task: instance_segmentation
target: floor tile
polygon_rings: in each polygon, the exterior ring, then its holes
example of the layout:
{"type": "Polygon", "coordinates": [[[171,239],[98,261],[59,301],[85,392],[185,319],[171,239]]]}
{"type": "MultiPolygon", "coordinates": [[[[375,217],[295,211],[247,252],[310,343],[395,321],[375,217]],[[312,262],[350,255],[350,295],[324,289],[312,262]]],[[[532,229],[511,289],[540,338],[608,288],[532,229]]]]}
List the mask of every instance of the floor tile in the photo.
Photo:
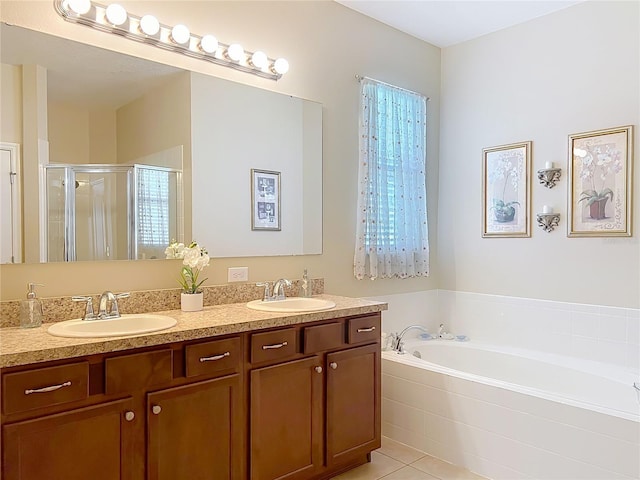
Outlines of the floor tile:
{"type": "Polygon", "coordinates": [[[438,480],[437,478],[422,471],[417,469],[410,466],[406,466],[382,478],[382,480],[438,480]]]}
{"type": "Polygon", "coordinates": [[[420,451],[384,436],[382,438],[382,447],[376,451],[401,462],[405,464],[410,464],[426,455],[420,451]]]}
{"type": "Polygon", "coordinates": [[[404,464],[387,456],[374,451],[372,454],[372,461],[347,472],[336,477],[332,477],[336,480],[377,480],[391,473],[404,467],[404,464]]]}
{"type": "Polygon", "coordinates": [[[428,455],[410,464],[411,466],[438,478],[442,480],[485,480],[485,478],[463,468],[428,455]]]}

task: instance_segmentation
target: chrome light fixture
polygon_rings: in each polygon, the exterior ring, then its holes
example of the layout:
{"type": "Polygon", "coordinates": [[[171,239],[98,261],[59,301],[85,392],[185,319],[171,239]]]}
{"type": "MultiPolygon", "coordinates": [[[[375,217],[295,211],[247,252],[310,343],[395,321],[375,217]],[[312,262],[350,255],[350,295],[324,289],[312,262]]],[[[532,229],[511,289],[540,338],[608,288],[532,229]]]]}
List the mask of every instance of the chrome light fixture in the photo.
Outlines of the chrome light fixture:
{"type": "Polygon", "coordinates": [[[263,51],[247,52],[239,43],[227,44],[219,42],[215,36],[208,34],[201,36],[190,32],[187,26],[180,24],[171,26],[160,23],[153,15],[146,14],[140,17],[127,12],[124,7],[116,3],[105,5],[88,0],[54,0],[54,8],[64,20],[94,28],[101,31],[118,35],[137,41],[213,63],[274,80],[280,79],[289,69],[289,64],[284,58],[270,59],[263,51]]]}

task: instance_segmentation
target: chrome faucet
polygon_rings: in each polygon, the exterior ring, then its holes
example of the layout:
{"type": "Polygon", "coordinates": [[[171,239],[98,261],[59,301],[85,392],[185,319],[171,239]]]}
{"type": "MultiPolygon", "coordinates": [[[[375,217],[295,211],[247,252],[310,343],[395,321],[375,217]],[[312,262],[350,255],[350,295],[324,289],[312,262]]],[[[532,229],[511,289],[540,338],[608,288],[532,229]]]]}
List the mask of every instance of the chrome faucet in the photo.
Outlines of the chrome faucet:
{"type": "Polygon", "coordinates": [[[95,319],[104,319],[119,318],[121,315],[119,311],[117,300],[121,298],[125,298],[130,296],[129,292],[114,294],[110,291],[104,291],[100,297],[98,313],[95,319]],[[109,305],[110,303],[110,311],[107,310],[109,305]]]}
{"type": "Polygon", "coordinates": [[[291,287],[292,283],[291,281],[287,279],[281,278],[276,281],[273,288],[273,300],[284,300],[285,298],[284,287],[291,287]]]}
{"type": "Polygon", "coordinates": [[[402,340],[405,334],[409,331],[413,329],[417,329],[422,331],[428,334],[428,329],[420,325],[411,325],[402,330],[399,334],[397,333],[392,334],[391,339],[391,349],[403,355],[404,351],[403,348],[404,344],[403,344],[402,340]]]}
{"type": "Polygon", "coordinates": [[[114,294],[110,291],[104,291],[100,297],[98,313],[96,314],[93,307],[93,301],[91,296],[73,296],[72,299],[75,302],[85,302],[85,311],[82,320],[93,320],[117,318],[121,317],[119,310],[117,300],[121,298],[125,298],[130,296],[129,292],[114,294]],[[110,309],[108,312],[107,310],[110,302],[110,309]]]}
{"type": "Polygon", "coordinates": [[[289,287],[292,285],[291,281],[287,279],[281,278],[276,281],[273,286],[273,294],[271,288],[271,282],[264,282],[256,283],[256,286],[264,287],[263,300],[265,302],[285,299],[284,286],[289,287]]]}

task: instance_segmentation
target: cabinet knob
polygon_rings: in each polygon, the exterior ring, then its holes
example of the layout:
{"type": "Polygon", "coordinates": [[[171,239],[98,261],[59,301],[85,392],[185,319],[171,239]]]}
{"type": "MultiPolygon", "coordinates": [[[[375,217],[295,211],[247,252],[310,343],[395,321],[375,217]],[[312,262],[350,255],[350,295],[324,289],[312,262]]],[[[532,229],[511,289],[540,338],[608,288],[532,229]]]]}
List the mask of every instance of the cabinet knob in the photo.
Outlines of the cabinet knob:
{"type": "Polygon", "coordinates": [[[323,371],[323,370],[322,366],[317,366],[316,365],[315,370],[318,373],[322,373],[323,371]]]}
{"type": "Polygon", "coordinates": [[[157,415],[161,413],[162,409],[163,408],[159,405],[154,405],[152,408],[152,413],[155,415],[157,415]]]}
{"type": "Polygon", "coordinates": [[[330,366],[330,368],[335,370],[336,368],[337,370],[338,364],[335,362],[331,362],[329,366],[330,366]]]}
{"type": "Polygon", "coordinates": [[[134,420],[135,416],[135,413],[132,411],[126,411],[124,416],[126,421],[130,422],[134,420]]]}

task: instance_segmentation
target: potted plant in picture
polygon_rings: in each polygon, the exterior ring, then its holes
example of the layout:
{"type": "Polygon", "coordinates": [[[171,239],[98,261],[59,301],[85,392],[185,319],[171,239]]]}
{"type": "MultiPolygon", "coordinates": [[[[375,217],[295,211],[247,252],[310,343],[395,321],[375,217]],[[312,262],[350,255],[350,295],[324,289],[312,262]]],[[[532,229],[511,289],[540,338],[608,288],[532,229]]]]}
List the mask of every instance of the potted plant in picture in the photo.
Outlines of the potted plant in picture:
{"type": "Polygon", "coordinates": [[[181,311],[198,311],[203,309],[203,292],[199,289],[206,279],[199,280],[199,276],[203,269],[209,265],[210,258],[206,249],[194,241],[186,248],[184,244],[173,241],[165,250],[165,255],[167,259],[182,259],[183,266],[181,270],[181,274],[178,281],[182,288],[181,299],[181,311]]]}
{"type": "Polygon", "coordinates": [[[588,145],[586,150],[579,148],[574,149],[574,156],[579,158],[581,167],[580,174],[581,181],[591,187],[584,190],[580,193],[580,197],[577,203],[582,203],[588,210],[590,219],[599,220],[606,218],[606,204],[610,199],[613,203],[614,194],[613,190],[606,186],[607,179],[611,173],[616,174],[622,170],[621,152],[609,145],[588,145]]]}
{"type": "Polygon", "coordinates": [[[521,204],[516,200],[507,201],[508,186],[511,186],[513,194],[517,197],[518,187],[520,179],[522,164],[520,152],[509,152],[497,160],[490,174],[490,182],[493,188],[494,196],[497,190],[499,195],[493,197],[491,209],[494,215],[495,221],[499,223],[507,223],[514,220],[516,212],[516,207],[521,204]]]}

